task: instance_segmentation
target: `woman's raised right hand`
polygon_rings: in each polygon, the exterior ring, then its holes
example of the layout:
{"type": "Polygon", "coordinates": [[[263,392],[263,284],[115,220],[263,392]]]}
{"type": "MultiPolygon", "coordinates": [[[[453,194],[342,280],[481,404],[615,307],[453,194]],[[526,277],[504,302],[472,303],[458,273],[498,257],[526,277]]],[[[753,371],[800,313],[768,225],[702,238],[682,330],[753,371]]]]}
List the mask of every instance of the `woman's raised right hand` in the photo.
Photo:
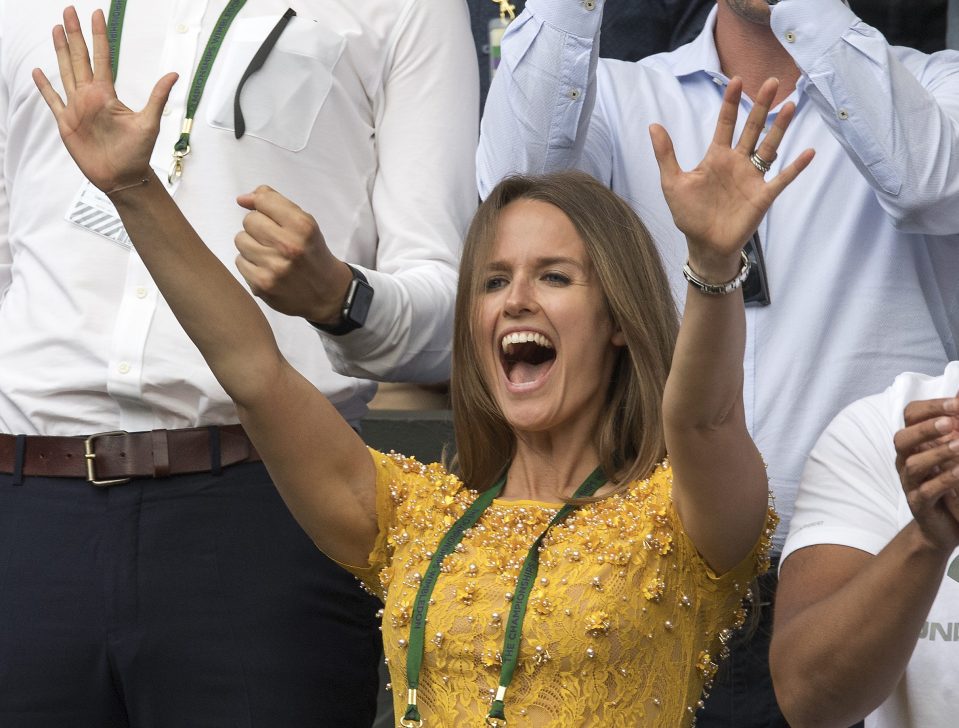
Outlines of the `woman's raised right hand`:
{"type": "Polygon", "coordinates": [[[777,79],[768,79],[759,90],[738,142],[733,143],[742,93],[742,79],[734,78],[729,81],[717,120],[715,134],[701,162],[689,172],[680,169],[669,135],[661,125],[652,124],[650,133],[661,174],[662,189],[676,226],[687,236],[690,266],[708,280],[723,281],[730,279],[741,266],[740,252],[776,198],[813,159],[813,149],[806,149],[769,181],[750,159],[753,153],[770,163],[776,158],[780,143],[794,115],[795,106],[791,101],[784,105],[763,137],[769,111],[779,86],[777,79]]]}
{"type": "Polygon", "coordinates": [[[41,69],[34,69],[33,78],[41,94],[55,116],[63,143],[83,173],[97,187],[106,193],[138,182],[150,173],[150,159],[159,129],[159,119],[177,75],[171,72],[157,82],[145,107],[139,112],[132,111],[117,99],[113,81],[106,24],[102,10],[95,11],[92,18],[93,65],[73,6],[64,9],[63,24],[53,27],[53,41],[66,98],[64,102],[41,69]]]}

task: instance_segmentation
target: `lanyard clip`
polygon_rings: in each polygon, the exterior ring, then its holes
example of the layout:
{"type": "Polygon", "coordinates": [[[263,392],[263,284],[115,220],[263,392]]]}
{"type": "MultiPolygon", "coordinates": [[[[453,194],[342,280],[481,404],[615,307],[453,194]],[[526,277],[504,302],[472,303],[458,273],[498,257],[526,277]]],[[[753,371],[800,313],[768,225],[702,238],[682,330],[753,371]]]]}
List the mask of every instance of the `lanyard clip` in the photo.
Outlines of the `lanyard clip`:
{"type": "Polygon", "coordinates": [[[403,717],[400,721],[400,728],[420,728],[424,725],[417,708],[417,688],[408,688],[408,703],[407,708],[403,717]]]}
{"type": "Polygon", "coordinates": [[[173,152],[173,160],[168,175],[168,182],[171,186],[182,176],[184,159],[190,152],[190,148],[188,145],[185,150],[178,150],[173,152]]]}
{"type": "Polygon", "coordinates": [[[505,714],[505,707],[504,703],[507,685],[500,684],[496,692],[485,720],[485,725],[489,728],[505,728],[508,724],[505,714]]]}
{"type": "Polygon", "coordinates": [[[189,115],[183,122],[179,139],[174,146],[173,161],[168,176],[168,184],[173,185],[182,175],[184,158],[189,154],[191,149],[189,142],[193,124],[193,118],[189,115]]]}

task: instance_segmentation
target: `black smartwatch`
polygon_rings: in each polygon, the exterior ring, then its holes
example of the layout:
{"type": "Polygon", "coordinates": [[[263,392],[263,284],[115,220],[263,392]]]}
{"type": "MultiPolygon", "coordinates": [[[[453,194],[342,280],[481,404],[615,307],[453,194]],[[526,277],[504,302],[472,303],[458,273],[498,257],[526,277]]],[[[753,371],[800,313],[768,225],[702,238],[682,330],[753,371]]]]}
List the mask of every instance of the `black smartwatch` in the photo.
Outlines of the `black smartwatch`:
{"type": "Polygon", "coordinates": [[[347,264],[354,276],[348,288],[341,311],[341,321],[336,324],[328,325],[311,322],[314,327],[326,333],[339,336],[349,333],[363,326],[367,318],[374,292],[365,275],[359,270],[347,264]]]}

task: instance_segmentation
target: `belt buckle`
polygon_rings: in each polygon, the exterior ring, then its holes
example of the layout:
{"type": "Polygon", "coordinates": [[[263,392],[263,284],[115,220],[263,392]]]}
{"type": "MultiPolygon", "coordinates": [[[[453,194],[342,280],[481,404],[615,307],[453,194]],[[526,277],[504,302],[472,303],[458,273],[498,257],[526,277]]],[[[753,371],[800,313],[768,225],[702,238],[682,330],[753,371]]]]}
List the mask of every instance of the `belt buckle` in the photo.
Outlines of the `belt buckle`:
{"type": "Polygon", "coordinates": [[[97,487],[108,487],[114,485],[130,482],[131,478],[124,478],[104,480],[97,480],[96,477],[94,461],[97,457],[93,447],[95,440],[102,437],[128,434],[123,431],[111,431],[107,432],[96,433],[85,438],[84,443],[84,456],[86,464],[87,474],[87,482],[97,487]]]}

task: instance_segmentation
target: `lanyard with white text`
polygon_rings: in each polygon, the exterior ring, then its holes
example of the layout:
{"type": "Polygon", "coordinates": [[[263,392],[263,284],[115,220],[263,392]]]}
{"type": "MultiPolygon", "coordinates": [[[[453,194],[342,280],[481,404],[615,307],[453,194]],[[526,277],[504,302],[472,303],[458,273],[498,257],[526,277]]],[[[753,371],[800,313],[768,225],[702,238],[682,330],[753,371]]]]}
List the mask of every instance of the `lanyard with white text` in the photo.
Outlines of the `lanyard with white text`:
{"type": "MultiPolygon", "coordinates": [[[[190,138],[194,117],[215,59],[230,25],[247,0],[231,0],[220,15],[211,33],[192,81],[180,136],[174,146],[173,161],[168,177],[171,184],[182,175],[184,157],[190,153],[190,138]]],[[[109,15],[109,22],[107,32],[111,55],[111,64],[114,80],[117,74],[119,50],[122,33],[122,26],[127,0],[112,0],[109,15]]]]}
{"type": "MultiPolygon", "coordinates": [[[[492,487],[480,495],[442,538],[422,579],[414,604],[407,654],[408,705],[400,724],[406,728],[424,725],[416,704],[420,670],[422,665],[427,610],[443,561],[463,539],[465,532],[477,522],[491,503],[503,490],[506,480],[505,475],[492,487]]],[[[486,720],[487,726],[506,726],[504,699],[518,661],[522,627],[529,598],[538,571],[540,546],[550,528],[564,519],[579,506],[567,503],[557,513],[529,549],[518,578],[506,627],[502,653],[502,667],[499,687],[486,720]]],[[[573,498],[584,498],[592,495],[608,480],[600,468],[596,468],[576,490],[573,498]]]]}

